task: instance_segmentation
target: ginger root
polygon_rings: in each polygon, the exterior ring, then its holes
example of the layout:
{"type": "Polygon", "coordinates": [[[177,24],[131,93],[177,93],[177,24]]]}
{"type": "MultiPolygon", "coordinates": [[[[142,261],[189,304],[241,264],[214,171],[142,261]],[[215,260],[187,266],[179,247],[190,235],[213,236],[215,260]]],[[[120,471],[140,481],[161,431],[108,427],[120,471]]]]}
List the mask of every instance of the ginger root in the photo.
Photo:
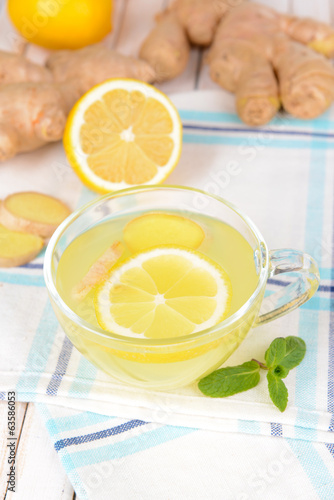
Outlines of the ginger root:
{"type": "Polygon", "coordinates": [[[334,70],[332,64],[321,55],[315,52],[308,47],[292,41],[286,38],[276,40],[274,47],[273,64],[278,77],[280,89],[281,100],[285,110],[297,117],[303,119],[310,119],[315,118],[324,112],[334,100],[334,70]]]}
{"type": "Polygon", "coordinates": [[[77,300],[81,300],[104,278],[119,259],[122,255],[124,251],[124,248],[121,242],[117,241],[112,244],[90,268],[87,273],[77,285],[73,288],[72,293],[73,298],[77,300]]]}
{"type": "Polygon", "coordinates": [[[139,56],[144,60],[148,62],[155,71],[157,81],[163,81],[172,79],[182,73],[188,62],[190,51],[190,46],[187,38],[182,26],[173,12],[164,12],[157,17],[157,25],[144,41],[140,49],[139,56]]]}
{"type": "Polygon", "coordinates": [[[210,67],[210,75],[213,80],[224,88],[236,94],[236,105],[239,116],[247,125],[260,125],[269,121],[276,113],[280,106],[278,85],[270,59],[272,48],[273,40],[279,29],[280,16],[271,10],[256,4],[245,4],[230,11],[222,20],[217,29],[214,40],[207,59],[210,67]]]}
{"type": "MultiPolygon", "coordinates": [[[[275,115],[281,101],[285,109],[298,118],[315,118],[325,111],[334,99],[334,68],[322,55],[315,52],[310,48],[290,39],[284,32],[292,33],[293,22],[296,28],[296,22],[260,4],[251,3],[242,5],[229,11],[219,24],[207,59],[209,64],[211,78],[224,88],[236,93],[236,106],[240,118],[249,125],[261,125],[266,123],[275,115]]],[[[322,24],[313,22],[314,28],[322,24]]],[[[295,37],[298,30],[294,29],[295,37]]]]}
{"type": "Polygon", "coordinates": [[[296,41],[309,46],[312,49],[320,53],[329,58],[334,57],[334,29],[326,23],[320,22],[313,19],[284,16],[285,23],[284,30],[287,35],[296,41]]]}
{"type": "Polygon", "coordinates": [[[70,106],[65,98],[60,87],[52,83],[33,82],[20,82],[0,87],[0,161],[6,160],[21,152],[32,151],[50,142],[61,140],[70,106]]]}
{"type": "Polygon", "coordinates": [[[26,264],[28,262],[34,259],[42,249],[44,245],[43,239],[38,236],[12,231],[1,225],[0,226],[0,267],[14,267],[26,264]]]}
{"type": "Polygon", "coordinates": [[[156,77],[154,69],[146,62],[138,59],[120,54],[100,44],[97,44],[74,51],[66,50],[54,52],[48,59],[45,66],[51,71],[54,81],[58,83],[68,83],[67,88],[71,88],[73,103],[94,86],[108,79],[115,78],[131,78],[141,80],[145,82],[153,82],[156,77]]]}
{"type": "Polygon", "coordinates": [[[236,107],[241,120],[250,125],[261,125],[267,123],[275,114],[281,103],[287,111],[300,118],[313,118],[320,115],[334,100],[333,86],[334,69],[324,57],[334,56],[334,29],[323,23],[310,19],[301,19],[278,13],[268,7],[242,0],[235,2],[228,0],[174,0],[170,7],[157,20],[157,25],[142,45],[140,53],[144,60],[124,56],[100,44],[73,51],[62,51],[51,53],[45,68],[28,61],[22,56],[0,51],[0,162],[9,159],[19,153],[36,149],[47,143],[61,140],[69,111],[77,100],[92,87],[110,78],[133,78],[148,82],[168,80],[180,74],[186,66],[189,55],[189,42],[202,46],[212,45],[207,59],[212,79],[222,87],[236,94],[236,107]]]}
{"type": "MultiPolygon", "coordinates": [[[[334,57],[334,29],[328,25],[312,19],[291,17],[277,12],[269,7],[244,0],[233,2],[226,0],[174,0],[167,11],[177,19],[192,43],[202,46],[211,45],[206,59],[210,67],[211,78],[222,87],[236,95],[236,108],[241,119],[247,124],[253,126],[263,125],[272,119],[282,104],[287,111],[300,118],[313,118],[322,114],[334,100],[333,82],[334,68],[323,56],[334,57]]],[[[167,38],[170,33],[165,33],[163,28],[169,24],[162,13],[162,19],[144,42],[140,55],[159,69],[159,61],[162,61],[158,77],[159,81],[166,80],[178,75],[182,70],[182,66],[173,54],[172,43],[178,41],[178,47],[185,47],[180,34],[167,38]],[[168,47],[162,43],[160,48],[160,39],[168,42],[168,47]]]]}
{"type": "Polygon", "coordinates": [[[131,57],[124,56],[99,44],[74,51],[61,51],[53,53],[49,58],[45,67],[39,66],[26,60],[21,56],[0,52],[0,86],[0,162],[9,159],[19,153],[34,150],[50,142],[61,140],[69,111],[80,97],[92,87],[108,79],[117,77],[138,79],[148,82],[154,81],[155,73],[148,63],[131,57]]]}
{"type": "Polygon", "coordinates": [[[10,83],[27,82],[48,82],[52,81],[52,74],[48,69],[27,60],[24,56],[3,51],[0,51],[0,85],[6,85],[10,83]]]}
{"type": "Polygon", "coordinates": [[[210,45],[214,37],[215,31],[219,22],[229,9],[229,0],[175,0],[170,7],[170,11],[174,12],[181,24],[184,28],[190,41],[195,45],[206,46],[210,45]]]}
{"type": "Polygon", "coordinates": [[[39,236],[43,238],[49,238],[61,222],[71,213],[68,207],[61,201],[51,196],[36,192],[20,192],[9,196],[0,204],[0,224],[11,230],[27,233],[39,236]]]}

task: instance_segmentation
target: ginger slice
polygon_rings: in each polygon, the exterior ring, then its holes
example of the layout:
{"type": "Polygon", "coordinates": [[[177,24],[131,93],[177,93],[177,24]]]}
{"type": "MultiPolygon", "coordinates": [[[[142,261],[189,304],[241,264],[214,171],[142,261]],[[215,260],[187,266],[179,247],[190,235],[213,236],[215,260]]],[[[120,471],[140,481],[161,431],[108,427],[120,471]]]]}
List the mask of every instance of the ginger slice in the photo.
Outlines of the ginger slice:
{"type": "Polygon", "coordinates": [[[44,245],[43,239],[35,235],[12,231],[8,229],[0,224],[0,267],[16,267],[27,263],[34,259],[42,249],[44,245]]]}
{"type": "Polygon", "coordinates": [[[45,238],[49,238],[58,226],[70,213],[69,208],[59,200],[54,197],[35,192],[21,192],[10,195],[1,203],[0,210],[0,223],[11,230],[32,234],[45,238]]]}
{"type": "Polygon", "coordinates": [[[75,285],[72,291],[72,296],[77,300],[82,300],[107,274],[114,265],[120,258],[124,251],[124,247],[121,242],[117,241],[112,244],[90,268],[87,273],[77,285],[75,285]]]}

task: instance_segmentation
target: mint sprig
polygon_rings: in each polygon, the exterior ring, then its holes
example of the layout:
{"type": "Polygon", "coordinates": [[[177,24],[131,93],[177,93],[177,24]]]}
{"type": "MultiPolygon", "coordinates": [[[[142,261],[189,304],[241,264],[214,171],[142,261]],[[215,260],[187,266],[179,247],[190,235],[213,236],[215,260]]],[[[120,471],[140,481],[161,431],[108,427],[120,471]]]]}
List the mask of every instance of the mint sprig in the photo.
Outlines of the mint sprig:
{"type": "Polygon", "coordinates": [[[271,399],[277,408],[282,412],[286,409],[288,401],[288,392],[287,388],[282,379],[276,377],[272,371],[268,371],[267,375],[269,394],[271,399]]]}
{"type": "Polygon", "coordinates": [[[270,398],[278,409],[282,412],[286,409],[288,401],[288,391],[286,386],[282,379],[286,377],[291,369],[299,365],[305,356],[306,350],[306,344],[300,337],[290,336],[285,338],[276,338],[270,345],[265,354],[265,363],[253,359],[238,366],[222,368],[215,371],[199,381],[198,386],[203,394],[212,397],[227,397],[242,392],[246,391],[256,386],[260,380],[260,369],[267,370],[267,375],[268,387],[270,398]]]}
{"type": "Polygon", "coordinates": [[[301,338],[293,336],[285,337],[286,345],[286,353],[284,358],[280,364],[289,370],[299,365],[303,359],[305,355],[306,351],[306,346],[305,342],[301,338]]]}
{"type": "Polygon", "coordinates": [[[223,368],[215,371],[201,380],[198,385],[199,389],[206,395],[213,397],[226,397],[253,388],[259,383],[260,377],[259,370],[260,372],[260,367],[258,363],[252,360],[253,361],[246,362],[239,366],[223,368]]]}
{"type": "Polygon", "coordinates": [[[269,369],[278,365],[284,358],[286,354],[286,343],[285,338],[280,337],[273,340],[265,354],[265,358],[266,364],[269,369]]]}

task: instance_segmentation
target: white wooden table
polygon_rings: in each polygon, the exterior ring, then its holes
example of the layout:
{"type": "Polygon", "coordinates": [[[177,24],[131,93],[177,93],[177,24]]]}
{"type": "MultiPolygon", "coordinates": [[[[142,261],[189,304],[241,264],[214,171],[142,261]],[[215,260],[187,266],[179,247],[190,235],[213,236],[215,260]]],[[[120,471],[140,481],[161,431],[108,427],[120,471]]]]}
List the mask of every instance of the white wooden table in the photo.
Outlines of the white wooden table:
{"type": "MultiPolygon", "coordinates": [[[[45,428],[35,407],[32,403],[16,403],[16,435],[18,436],[16,450],[17,482],[20,482],[20,494],[7,491],[7,475],[8,471],[7,456],[7,403],[3,402],[0,405],[0,499],[12,500],[68,500],[77,498],[64,471],[45,428]]],[[[125,54],[132,55],[137,55],[139,45],[154,24],[154,15],[168,5],[168,0],[114,0],[114,29],[109,38],[109,45],[125,54]]],[[[205,51],[193,48],[187,69],[179,78],[159,86],[166,94],[199,89],[212,89],[219,88],[209,79],[208,70],[204,63],[205,51]]],[[[294,15],[308,16],[334,24],[334,0],[259,0],[264,4],[294,15]]],[[[4,12],[0,19],[0,49],[11,50],[24,50],[26,56],[37,62],[41,62],[45,57],[45,52],[40,48],[30,45],[23,47],[22,41],[15,33],[4,12]]]]}

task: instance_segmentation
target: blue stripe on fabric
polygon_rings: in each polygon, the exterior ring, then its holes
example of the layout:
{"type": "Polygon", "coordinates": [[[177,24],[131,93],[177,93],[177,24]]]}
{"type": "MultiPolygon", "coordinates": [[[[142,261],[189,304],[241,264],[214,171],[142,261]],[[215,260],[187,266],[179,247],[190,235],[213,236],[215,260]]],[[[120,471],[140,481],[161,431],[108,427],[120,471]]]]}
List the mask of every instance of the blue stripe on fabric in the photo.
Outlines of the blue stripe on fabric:
{"type": "Polygon", "coordinates": [[[82,189],[77,203],[76,208],[77,209],[81,208],[82,206],[98,197],[98,195],[94,192],[86,187],[87,186],[82,186],[82,189]]]}
{"type": "Polygon", "coordinates": [[[239,419],[238,422],[238,432],[250,434],[261,434],[261,429],[260,422],[248,420],[239,419]]]}
{"type": "MultiPolygon", "coordinates": [[[[280,127],[282,128],[288,125],[290,127],[298,127],[304,129],[310,129],[320,130],[323,128],[327,130],[329,128],[334,129],[334,121],[329,119],[329,112],[326,112],[316,119],[310,120],[298,120],[300,119],[289,117],[287,120],[284,116],[278,115],[271,121],[267,128],[274,127],[280,127]]],[[[185,120],[201,122],[207,122],[230,123],[244,125],[236,113],[219,112],[213,111],[191,110],[179,110],[181,120],[185,120]]],[[[263,128],[259,128],[258,131],[262,133],[263,128]]]]}
{"type": "Polygon", "coordinates": [[[59,440],[55,442],[54,446],[57,451],[72,445],[76,445],[80,444],[94,441],[102,439],[110,436],[117,435],[124,433],[130,430],[140,426],[147,425],[145,424],[149,423],[141,420],[130,420],[120,425],[106,429],[93,433],[88,434],[59,440]]]}
{"type": "Polygon", "coordinates": [[[288,438],[287,441],[300,463],[321,500],[328,500],[333,498],[334,485],[334,481],[332,476],[315,447],[311,442],[301,440],[297,440],[288,438]]]}
{"type": "MultiPolygon", "coordinates": [[[[320,273],[322,280],[330,280],[334,281],[334,277],[332,275],[332,268],[319,268],[320,273]]],[[[43,269],[43,264],[27,264],[19,267],[22,267],[20,268],[35,269],[43,269]]],[[[14,274],[4,273],[0,273],[0,280],[2,274],[6,276],[11,276],[14,274]]],[[[281,284],[284,285],[288,283],[282,281],[278,283],[279,280],[277,280],[277,284],[281,284]]],[[[270,278],[267,282],[273,282],[274,284],[275,279],[270,278]]],[[[18,278],[22,276],[23,275],[15,274],[18,278]]],[[[334,291],[334,287],[331,287],[331,291],[334,291]]],[[[31,275],[27,276],[30,280],[31,275]]],[[[321,284],[319,288],[321,290],[322,286],[321,284]]]]}
{"type": "Polygon", "coordinates": [[[75,468],[83,467],[89,465],[120,458],[134,454],[159,445],[197,431],[197,429],[184,427],[168,426],[164,426],[153,430],[144,432],[132,438],[112,444],[108,444],[102,447],[94,448],[94,453],[90,450],[85,450],[69,453],[72,464],[68,463],[66,469],[68,471],[75,468]]]}
{"type": "Polygon", "coordinates": [[[65,336],[63,343],[62,348],[60,352],[55,370],[48,385],[45,393],[51,396],[56,396],[60,385],[64,375],[65,375],[67,368],[73,349],[73,345],[69,339],[65,336]]]}
{"type": "Polygon", "coordinates": [[[5,400],[6,396],[5,392],[0,392],[0,400],[5,400]]]}
{"type": "Polygon", "coordinates": [[[30,348],[25,367],[19,380],[16,387],[16,392],[30,392],[32,397],[36,390],[41,374],[45,371],[50,353],[53,345],[55,335],[59,326],[58,321],[52,309],[51,303],[47,300],[42,315],[30,348]],[[26,377],[27,372],[29,375],[29,382],[27,382],[26,377]]]}
{"type": "MultiPolygon", "coordinates": [[[[9,279],[5,280],[1,280],[1,271],[0,273],[0,281],[7,282],[13,284],[27,286],[45,286],[44,279],[42,276],[38,277],[34,276],[28,276],[16,275],[12,274],[4,275],[9,279]]],[[[304,309],[311,310],[315,310],[318,308],[325,311],[329,311],[331,306],[333,303],[334,298],[320,297],[316,296],[301,306],[304,309]]],[[[290,283],[284,282],[279,282],[275,280],[271,280],[267,283],[274,285],[286,285],[290,283]]],[[[322,286],[319,290],[323,292],[328,291],[328,287],[322,286]]],[[[266,292],[266,296],[275,292],[270,290],[266,292]]],[[[84,367],[81,373],[84,373],[85,369],[84,367]]],[[[79,372],[77,376],[81,376],[79,372]]]]}
{"type": "Polygon", "coordinates": [[[96,376],[98,371],[96,367],[90,363],[87,359],[82,356],[80,359],[75,377],[70,387],[69,392],[69,396],[78,397],[78,396],[82,398],[88,396],[92,386],[94,384],[96,376]]]}
{"type": "Polygon", "coordinates": [[[308,138],[315,137],[326,139],[334,139],[334,134],[330,133],[309,131],[289,130],[283,129],[279,130],[275,129],[268,129],[246,128],[244,127],[240,128],[224,127],[183,124],[183,129],[188,130],[216,132],[227,132],[245,134],[256,134],[258,137],[260,134],[273,135],[299,136],[310,137],[308,138]]]}
{"type": "MultiPolygon", "coordinates": [[[[303,310],[299,317],[299,336],[303,338],[307,346],[306,354],[303,363],[297,367],[296,380],[295,404],[298,408],[295,426],[300,426],[300,407],[311,410],[315,409],[317,383],[317,354],[318,348],[317,344],[318,338],[318,311],[303,310]]],[[[317,414],[309,414],[310,424],[313,428],[313,439],[316,440],[318,419],[317,414]]],[[[299,432],[297,427],[296,430],[296,437],[300,437],[299,432]]]]}
{"type": "Polygon", "coordinates": [[[325,285],[321,285],[320,283],[318,290],[318,292],[330,292],[330,293],[334,292],[334,286],[325,285]]]}
{"type": "Polygon", "coordinates": [[[26,275],[14,273],[10,273],[0,272],[0,282],[16,285],[29,286],[41,287],[45,287],[44,279],[42,275],[38,276],[32,275],[26,275]]]}
{"type": "MultiPolygon", "coordinates": [[[[79,199],[77,205],[77,209],[97,197],[97,194],[90,190],[84,186],[83,185],[79,199]]],[[[37,263],[31,262],[18,267],[25,269],[38,269],[42,270],[43,268],[43,263],[37,263]]],[[[44,257],[46,249],[45,248],[40,252],[39,257],[44,257]]],[[[1,276],[0,279],[1,281],[1,276]]]]}
{"type": "MultiPolygon", "coordinates": [[[[311,153],[308,184],[308,197],[306,211],[305,251],[311,254],[314,252],[315,242],[321,242],[322,240],[324,207],[323,203],[325,191],[326,173],[326,150],[318,151],[314,151],[312,148],[311,153]]],[[[310,144],[313,146],[314,141],[310,144]]]]}
{"type": "MultiPolygon", "coordinates": [[[[30,286],[45,286],[44,280],[43,276],[27,275],[12,273],[0,272],[0,281],[15,284],[30,286]]],[[[320,268],[320,272],[322,280],[330,280],[334,281],[334,277],[331,276],[332,270],[331,268],[320,268]]],[[[290,283],[270,278],[267,283],[270,283],[284,286],[290,283]]],[[[334,286],[329,289],[327,285],[320,285],[319,291],[334,291],[334,286]]],[[[36,264],[36,266],[41,266],[41,270],[43,267],[43,265],[36,264]]]]}
{"type": "MultiPolygon", "coordinates": [[[[300,306],[302,310],[313,311],[330,311],[333,306],[334,298],[330,298],[320,297],[318,295],[314,295],[312,299],[308,300],[307,302],[300,306]]],[[[310,336],[312,335],[311,331],[310,330],[309,334],[310,336]]],[[[316,329],[317,328],[313,329],[313,333],[314,333],[316,329]]],[[[307,329],[311,330],[311,327],[307,329]]]]}
{"type": "Polygon", "coordinates": [[[90,412],[81,412],[78,414],[69,416],[65,416],[53,418],[54,417],[49,418],[46,422],[46,426],[50,434],[50,435],[54,436],[72,430],[78,430],[85,427],[96,425],[115,419],[117,417],[108,416],[94,413],[90,412]]]}
{"type": "MultiPolygon", "coordinates": [[[[72,461],[70,453],[65,453],[62,457],[62,463],[66,472],[75,488],[75,490],[80,497],[80,498],[88,500],[88,495],[77,470],[72,461]]],[[[53,434],[57,434],[57,430],[54,421],[48,408],[46,404],[40,403],[35,403],[38,409],[45,420],[48,420],[49,424],[49,429],[53,427],[53,434]]]]}
{"type": "Polygon", "coordinates": [[[28,263],[21,266],[20,267],[20,268],[33,269],[43,269],[43,263],[28,263]]]}
{"type": "MultiPolygon", "coordinates": [[[[334,294],[333,292],[332,297],[330,312],[329,332],[328,345],[328,375],[327,402],[327,406],[328,412],[332,414],[331,421],[329,427],[329,431],[334,432],[334,294]]],[[[334,252],[332,258],[332,269],[331,278],[334,279],[334,252]]],[[[334,244],[334,232],[333,230],[332,239],[332,249],[334,244]]],[[[333,207],[333,215],[334,213],[334,205],[333,207]]]]}
{"type": "Polygon", "coordinates": [[[321,268],[323,267],[319,268],[320,274],[322,280],[331,280],[333,279],[332,274],[333,271],[332,268],[321,268]]]}
{"type": "MultiPolygon", "coordinates": [[[[191,144],[221,145],[242,146],[256,146],[256,141],[250,141],[248,137],[233,137],[226,135],[192,134],[186,134],[183,135],[183,142],[191,144]]],[[[290,149],[310,149],[311,145],[309,140],[300,140],[281,139],[276,137],[271,139],[270,148],[275,149],[275,148],[290,149]]],[[[334,142],[329,142],[325,140],[317,139],[312,140],[312,148],[316,150],[330,149],[334,149],[334,142]]],[[[266,144],[264,140],[259,139],[257,142],[265,148],[266,144]]]]}
{"type": "Polygon", "coordinates": [[[320,276],[323,281],[327,280],[327,281],[332,279],[333,269],[332,267],[319,267],[320,276]]]}
{"type": "MultiPolygon", "coordinates": [[[[13,272],[13,273],[0,272],[0,282],[17,285],[28,286],[45,287],[45,284],[43,275],[25,275],[13,272]]],[[[96,193],[83,186],[77,205],[77,209],[97,197],[96,193]]],[[[20,266],[21,269],[34,269],[43,270],[43,263],[35,263],[31,262],[20,266]]],[[[45,253],[45,249],[43,249],[39,255],[39,257],[43,257],[45,253]]]]}
{"type": "MultiPolygon", "coordinates": [[[[271,278],[267,280],[268,284],[270,284],[280,286],[284,286],[282,287],[288,286],[291,282],[284,281],[276,279],[271,278]]],[[[320,283],[318,290],[318,292],[334,292],[334,286],[322,285],[320,283]]]]}
{"type": "MultiPolygon", "coordinates": [[[[25,275],[18,274],[12,273],[4,273],[0,272],[0,282],[5,282],[13,284],[28,286],[45,286],[45,284],[43,276],[25,275]]],[[[290,283],[287,282],[270,278],[267,283],[280,286],[286,286],[290,283]]],[[[334,281],[334,277],[332,278],[328,277],[331,270],[329,269],[323,269],[321,275],[323,280],[330,280],[334,281]]],[[[318,290],[325,292],[334,292],[334,286],[324,285],[320,285],[318,290]]]]}
{"type": "MultiPolygon", "coordinates": [[[[318,328],[319,316],[318,311],[313,311],[307,308],[303,308],[303,312],[300,316],[299,323],[299,336],[303,338],[307,345],[307,349],[304,362],[299,365],[296,370],[296,383],[295,404],[299,409],[297,413],[296,425],[300,427],[300,408],[315,409],[316,405],[317,375],[318,333],[318,328]]],[[[316,150],[313,148],[315,141],[314,139],[311,144],[312,145],[309,169],[307,205],[306,210],[305,235],[305,251],[312,254],[314,249],[314,241],[318,242],[322,242],[323,222],[323,214],[324,210],[323,203],[325,191],[326,171],[326,150],[316,150]]],[[[318,420],[314,415],[313,429],[315,439],[318,420]]]]}
{"type": "MultiPolygon", "coordinates": [[[[330,311],[332,306],[333,307],[334,307],[333,302],[334,304],[334,298],[318,297],[320,296],[316,295],[309,300],[300,306],[301,309],[309,311],[330,311]]],[[[269,289],[265,290],[265,297],[266,297],[270,296],[277,292],[273,290],[267,290],[269,289]]]]}
{"type": "Polygon", "coordinates": [[[277,436],[282,437],[283,435],[283,431],[282,424],[280,423],[272,423],[270,424],[271,428],[271,435],[273,436],[277,436]]]}
{"type": "Polygon", "coordinates": [[[334,459],[334,443],[325,443],[326,447],[334,459]]]}
{"type": "Polygon", "coordinates": [[[237,123],[243,126],[243,122],[240,119],[237,114],[233,113],[219,112],[213,112],[190,110],[178,110],[182,121],[185,120],[189,120],[205,122],[224,122],[237,123]]]}

